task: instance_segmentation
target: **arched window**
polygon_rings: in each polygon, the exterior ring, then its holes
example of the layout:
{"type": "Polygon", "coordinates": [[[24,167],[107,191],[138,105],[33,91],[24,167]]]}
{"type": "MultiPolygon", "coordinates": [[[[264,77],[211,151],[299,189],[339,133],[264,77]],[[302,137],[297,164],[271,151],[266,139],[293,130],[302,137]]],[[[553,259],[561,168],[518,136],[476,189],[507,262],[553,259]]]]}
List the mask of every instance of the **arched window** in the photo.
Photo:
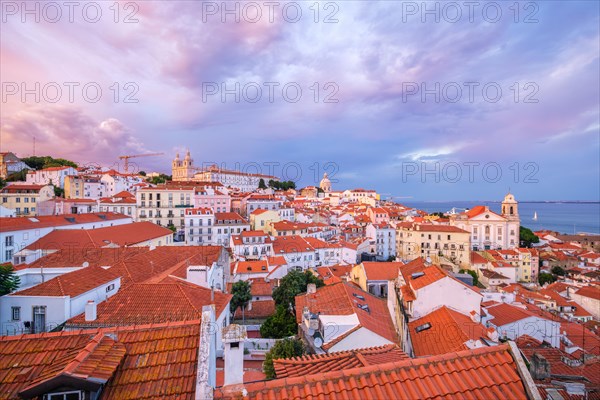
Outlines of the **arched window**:
{"type": "Polygon", "coordinates": [[[488,235],[490,234],[490,227],[491,226],[487,225],[485,227],[485,234],[488,235]]]}

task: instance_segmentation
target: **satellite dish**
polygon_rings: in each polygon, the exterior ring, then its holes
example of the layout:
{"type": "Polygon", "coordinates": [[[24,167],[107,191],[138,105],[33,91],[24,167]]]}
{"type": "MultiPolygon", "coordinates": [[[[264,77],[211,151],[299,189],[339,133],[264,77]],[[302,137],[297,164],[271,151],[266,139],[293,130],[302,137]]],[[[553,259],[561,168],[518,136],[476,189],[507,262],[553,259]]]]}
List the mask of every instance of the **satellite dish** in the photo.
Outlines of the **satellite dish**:
{"type": "Polygon", "coordinates": [[[309,336],[313,336],[315,332],[314,329],[310,328],[308,330],[308,334],[309,336]]]}
{"type": "Polygon", "coordinates": [[[83,261],[83,267],[86,268],[89,266],[89,262],[85,261],[84,263],[83,261]]]}
{"type": "Polygon", "coordinates": [[[321,347],[323,344],[323,339],[319,337],[318,337],[314,339],[314,345],[317,347],[321,347]]]}

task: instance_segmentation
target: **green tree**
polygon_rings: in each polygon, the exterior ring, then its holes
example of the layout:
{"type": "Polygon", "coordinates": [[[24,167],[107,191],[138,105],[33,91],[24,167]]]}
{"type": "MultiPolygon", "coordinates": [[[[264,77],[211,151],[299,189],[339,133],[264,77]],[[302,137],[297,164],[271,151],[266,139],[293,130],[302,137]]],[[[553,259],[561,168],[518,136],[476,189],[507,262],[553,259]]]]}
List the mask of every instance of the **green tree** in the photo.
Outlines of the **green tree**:
{"type": "Polygon", "coordinates": [[[167,227],[169,229],[174,233],[176,233],[177,229],[174,224],[170,223],[172,224],[168,224],[167,227]]]}
{"type": "Polygon", "coordinates": [[[557,279],[555,276],[549,273],[540,273],[538,277],[538,281],[541,286],[542,286],[547,283],[552,283],[556,281],[557,279]]]}
{"type": "Polygon", "coordinates": [[[78,166],[75,162],[61,158],[54,159],[53,157],[49,156],[34,156],[30,157],[22,158],[21,160],[30,167],[37,170],[51,167],[66,166],[77,168],[78,166]]]}
{"type": "Polygon", "coordinates": [[[8,294],[14,291],[19,288],[20,282],[20,278],[15,274],[12,263],[7,263],[5,264],[0,264],[0,296],[8,294]]]}
{"type": "Polygon", "coordinates": [[[7,182],[24,181],[26,180],[26,176],[29,171],[30,170],[26,168],[18,172],[15,172],[7,176],[6,180],[7,182]]]}
{"type": "Polygon", "coordinates": [[[534,243],[539,243],[539,237],[536,236],[530,229],[523,226],[521,226],[519,231],[520,237],[520,242],[522,246],[526,247],[530,247],[534,243]]]}
{"type": "Polygon", "coordinates": [[[158,176],[154,176],[147,180],[149,182],[156,185],[157,184],[166,183],[166,182],[171,180],[171,176],[164,174],[159,174],[158,176]]]}
{"type": "Polygon", "coordinates": [[[298,327],[295,316],[290,313],[283,305],[278,305],[275,314],[267,318],[267,319],[260,327],[260,333],[263,338],[283,338],[295,335],[297,333],[298,327]]]}
{"type": "Polygon", "coordinates": [[[466,273],[472,276],[473,278],[473,286],[477,286],[478,284],[478,277],[477,272],[472,270],[466,269],[462,269],[458,272],[461,273],[466,273]]]}
{"type": "Polygon", "coordinates": [[[273,298],[276,304],[284,306],[286,308],[292,307],[292,309],[295,309],[295,297],[299,294],[307,291],[307,285],[310,283],[314,283],[318,287],[324,286],[324,282],[309,271],[302,272],[293,270],[280,280],[279,285],[273,292],[273,298]]]}
{"type": "Polygon", "coordinates": [[[0,178],[0,189],[4,188],[6,185],[6,181],[4,179],[0,178]]]}
{"type": "Polygon", "coordinates": [[[565,276],[566,274],[566,273],[565,269],[559,266],[556,266],[551,269],[552,274],[559,276],[565,276]]]}
{"type": "Polygon", "coordinates": [[[298,357],[306,354],[306,350],[304,344],[301,340],[294,338],[286,339],[276,342],[266,355],[263,365],[263,371],[268,379],[272,379],[276,377],[275,368],[274,370],[273,360],[277,359],[286,358],[298,357]]]}
{"type": "Polygon", "coordinates": [[[267,189],[267,185],[266,185],[264,180],[262,177],[259,181],[258,188],[261,189],[267,189]]]}
{"type": "Polygon", "coordinates": [[[249,282],[245,281],[237,281],[232,286],[232,294],[233,296],[230,303],[230,310],[234,314],[238,307],[241,307],[243,311],[251,299],[251,293],[250,286],[249,282]]]}
{"type": "Polygon", "coordinates": [[[141,176],[146,176],[147,174],[146,172],[142,170],[141,172],[140,170],[138,174],[141,176]]]}
{"type": "Polygon", "coordinates": [[[64,189],[61,188],[57,186],[54,186],[54,193],[56,197],[64,197],[64,189]]]}

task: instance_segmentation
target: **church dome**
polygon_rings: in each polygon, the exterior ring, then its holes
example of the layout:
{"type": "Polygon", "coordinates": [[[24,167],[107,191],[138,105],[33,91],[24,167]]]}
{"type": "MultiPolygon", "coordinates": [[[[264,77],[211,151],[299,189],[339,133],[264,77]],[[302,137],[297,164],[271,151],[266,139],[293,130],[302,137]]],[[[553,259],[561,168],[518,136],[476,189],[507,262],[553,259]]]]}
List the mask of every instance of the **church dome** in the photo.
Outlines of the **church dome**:
{"type": "Polygon", "coordinates": [[[327,173],[324,173],[323,178],[320,182],[319,186],[324,192],[328,192],[331,191],[331,183],[328,177],[327,173]]]}

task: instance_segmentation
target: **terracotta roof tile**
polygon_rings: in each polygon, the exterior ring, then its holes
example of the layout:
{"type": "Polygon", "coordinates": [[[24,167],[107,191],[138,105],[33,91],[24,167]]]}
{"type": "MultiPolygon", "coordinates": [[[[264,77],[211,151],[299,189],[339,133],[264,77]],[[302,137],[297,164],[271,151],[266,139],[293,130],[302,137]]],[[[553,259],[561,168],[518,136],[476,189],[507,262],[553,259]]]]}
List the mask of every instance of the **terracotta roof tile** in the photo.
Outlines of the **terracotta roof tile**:
{"type": "Polygon", "coordinates": [[[309,307],[310,311],[315,314],[321,313],[323,315],[347,315],[356,314],[361,326],[387,339],[394,343],[398,341],[395,329],[385,300],[363,291],[354,285],[344,282],[326,286],[319,288],[314,294],[303,294],[296,296],[296,314],[297,322],[301,322],[303,309],[305,305],[309,307]],[[368,311],[360,308],[359,305],[364,305],[368,306],[368,311]],[[363,300],[356,296],[361,296],[365,299],[363,300]]]}
{"type": "Polygon", "coordinates": [[[124,224],[115,226],[92,229],[74,229],[54,230],[38,240],[26,247],[26,249],[33,250],[54,250],[77,247],[83,248],[104,247],[113,244],[123,247],[137,244],[169,235],[173,234],[169,229],[159,226],[151,222],[136,222],[138,223],[124,224]]]}
{"type": "Polygon", "coordinates": [[[520,320],[535,316],[532,312],[506,303],[500,303],[486,309],[486,312],[493,317],[490,321],[496,326],[500,327],[520,320]]]}
{"type": "Polygon", "coordinates": [[[365,271],[367,279],[371,281],[376,280],[393,280],[398,278],[398,274],[400,267],[405,264],[398,262],[363,262],[362,265],[365,271]]]}
{"type": "Polygon", "coordinates": [[[203,306],[215,303],[215,311],[218,318],[227,308],[232,296],[218,291],[214,291],[214,300],[211,300],[211,290],[174,278],[170,278],[158,283],[136,283],[118,291],[118,293],[103,302],[99,303],[97,307],[97,319],[93,321],[85,321],[85,313],[77,315],[66,322],[66,326],[75,328],[120,326],[195,320],[198,320],[201,316],[203,306]]]}
{"type": "Polygon", "coordinates": [[[0,340],[0,398],[18,398],[18,393],[29,387],[66,374],[93,382],[105,384],[101,397],[119,399],[172,398],[189,398],[194,396],[200,326],[200,320],[187,322],[119,328],[98,329],[4,337],[0,340]]]}
{"type": "Polygon", "coordinates": [[[113,271],[104,269],[100,267],[88,267],[82,269],[64,274],[37,285],[30,288],[12,293],[11,296],[69,296],[73,298],[96,288],[120,277],[113,271]]]}
{"type": "Polygon", "coordinates": [[[410,336],[415,355],[419,357],[426,356],[443,354],[468,349],[465,343],[471,340],[476,341],[487,336],[486,328],[481,324],[472,321],[470,317],[462,314],[443,306],[421,318],[414,320],[409,323],[410,336]],[[416,328],[429,323],[430,328],[417,332],[416,328]]]}
{"type": "Polygon", "coordinates": [[[581,288],[575,292],[575,294],[593,299],[598,300],[600,300],[600,288],[599,288],[595,286],[588,286],[581,288]]]}
{"type": "Polygon", "coordinates": [[[57,227],[61,227],[86,223],[103,222],[124,219],[131,219],[131,217],[121,214],[109,212],[101,213],[73,214],[68,214],[57,216],[20,217],[10,218],[4,218],[0,227],[0,232],[16,231],[40,228],[57,227]]]}
{"type": "Polygon", "coordinates": [[[399,398],[403,399],[434,398],[454,399],[459,398],[495,399],[514,398],[528,398],[515,363],[507,345],[501,345],[443,355],[354,368],[289,378],[245,384],[245,394],[231,387],[225,387],[215,391],[215,399],[243,398],[248,399],[279,399],[284,398],[292,400],[309,398],[316,399],[342,398],[347,399],[372,399],[399,398]]]}
{"type": "Polygon", "coordinates": [[[407,359],[408,357],[397,345],[385,345],[383,346],[367,348],[358,350],[344,351],[318,355],[309,355],[285,359],[278,359],[274,360],[274,366],[277,378],[292,377],[296,377],[324,372],[335,371],[370,365],[382,364],[407,359]]]}

